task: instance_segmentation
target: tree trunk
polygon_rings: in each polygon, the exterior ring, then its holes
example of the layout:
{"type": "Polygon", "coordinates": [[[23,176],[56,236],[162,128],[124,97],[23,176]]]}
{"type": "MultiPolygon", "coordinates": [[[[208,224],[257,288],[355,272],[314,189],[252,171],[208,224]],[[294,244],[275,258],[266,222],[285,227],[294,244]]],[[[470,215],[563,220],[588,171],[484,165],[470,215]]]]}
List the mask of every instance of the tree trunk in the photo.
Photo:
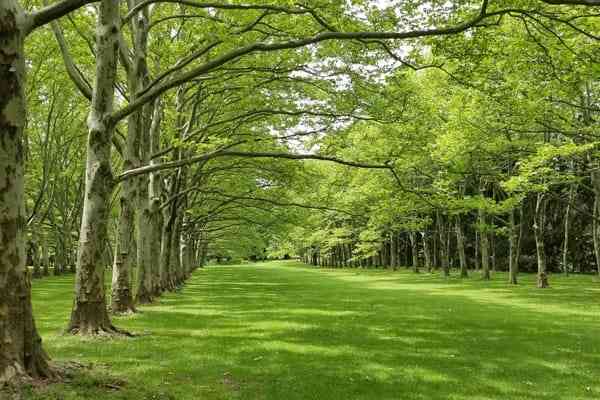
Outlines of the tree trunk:
{"type": "Polygon", "coordinates": [[[48,250],[47,233],[43,233],[41,236],[41,259],[40,259],[42,270],[42,275],[45,276],[49,276],[49,257],[48,250]]]}
{"type": "Polygon", "coordinates": [[[574,202],[577,189],[577,184],[571,184],[569,188],[569,193],[568,202],[565,210],[564,223],[564,233],[562,255],[562,268],[564,273],[568,276],[569,273],[568,256],[570,233],[571,213],[571,209],[574,202]]]}
{"type": "Polygon", "coordinates": [[[490,271],[489,240],[488,228],[487,223],[488,223],[486,214],[483,210],[479,210],[479,218],[480,224],[483,230],[480,233],[481,263],[482,279],[487,280],[491,279],[490,271]]]}
{"type": "Polygon", "coordinates": [[[545,225],[545,218],[547,201],[544,193],[538,193],[537,196],[535,214],[535,219],[533,227],[535,236],[538,269],[537,278],[537,288],[545,288],[549,287],[546,266],[546,259],[544,239],[545,225]]]}
{"type": "Polygon", "coordinates": [[[418,244],[418,237],[416,232],[411,231],[409,234],[409,238],[411,243],[411,247],[412,261],[413,270],[415,273],[419,273],[419,265],[418,244]]]}
{"type": "MultiPolygon", "coordinates": [[[[136,302],[142,304],[153,302],[154,282],[152,263],[152,234],[151,227],[152,223],[151,202],[149,195],[149,178],[145,174],[137,178],[137,211],[136,215],[137,253],[137,285],[136,302]]],[[[134,57],[129,76],[131,101],[135,101],[137,92],[146,86],[148,73],[147,68],[147,42],[149,21],[148,10],[145,6],[136,15],[132,22],[132,28],[134,36],[134,57]]],[[[150,151],[150,125],[148,121],[152,118],[151,111],[147,105],[129,118],[129,123],[134,125],[135,138],[138,161],[143,165],[149,165],[151,156],[150,151]]],[[[130,8],[140,3],[142,0],[130,0],[130,8]]]]}
{"type": "MultiPolygon", "coordinates": [[[[162,185],[159,173],[152,173],[149,175],[148,188],[148,196],[150,200],[150,208],[151,216],[149,229],[151,233],[150,239],[151,245],[152,272],[155,277],[154,281],[153,296],[159,296],[164,289],[161,278],[161,266],[160,261],[162,244],[163,215],[160,208],[161,204],[162,185]]],[[[160,148],[160,130],[163,112],[162,103],[159,98],[155,102],[149,138],[150,144],[149,154],[155,154],[159,152],[160,148]]],[[[159,162],[155,159],[150,159],[150,165],[154,165],[159,162]]]]}
{"type": "Polygon", "coordinates": [[[398,260],[398,238],[396,233],[394,232],[393,231],[390,235],[390,242],[391,240],[390,249],[390,259],[392,269],[396,271],[399,265],[398,260]]]}
{"type": "Polygon", "coordinates": [[[44,378],[52,377],[56,374],[50,367],[34,322],[31,303],[31,290],[26,265],[24,222],[26,218],[24,206],[24,159],[23,136],[26,123],[26,101],[24,93],[25,73],[25,59],[23,43],[24,35],[24,18],[23,11],[16,0],[1,0],[0,5],[0,226],[0,326],[0,388],[6,384],[17,384],[23,377],[44,378]]]}
{"type": "Polygon", "coordinates": [[[592,185],[594,189],[594,203],[592,228],[592,232],[594,249],[597,271],[598,275],[600,275],[600,231],[597,220],[600,218],[600,172],[595,171],[591,173],[591,177],[592,185]]]}
{"type": "Polygon", "coordinates": [[[88,124],[88,132],[85,192],[78,252],[74,303],[68,328],[69,332],[81,334],[115,333],[119,331],[112,325],[107,311],[104,284],[104,266],[102,262],[107,242],[107,225],[109,202],[113,187],[113,180],[111,168],[111,144],[114,127],[107,122],[113,106],[117,59],[118,37],[120,22],[118,0],[102,0],[99,7],[97,30],[96,78],[88,124]]]}
{"type": "Polygon", "coordinates": [[[456,215],[456,229],[457,245],[457,249],[459,257],[460,267],[460,275],[462,279],[468,277],[468,267],[465,249],[464,242],[464,237],[462,223],[460,215],[456,215]]]}
{"type": "Polygon", "coordinates": [[[447,226],[443,216],[438,212],[437,216],[437,220],[439,235],[439,243],[441,263],[442,270],[444,277],[450,277],[449,244],[447,226]]]}
{"type": "Polygon", "coordinates": [[[130,280],[132,261],[133,256],[130,252],[130,243],[133,238],[133,227],[131,224],[131,219],[127,214],[129,207],[124,205],[122,201],[118,224],[117,241],[115,247],[115,255],[112,273],[111,296],[111,311],[116,314],[135,312],[131,287],[130,280]]]}
{"type": "Polygon", "coordinates": [[[480,238],[479,231],[475,231],[474,255],[474,267],[476,271],[479,271],[481,262],[479,254],[480,244],[479,236],[480,238]]]}
{"type": "Polygon", "coordinates": [[[37,238],[34,238],[31,243],[33,267],[33,278],[40,278],[41,276],[40,262],[39,251],[39,247],[37,243],[37,238]]]}
{"type": "Polygon", "coordinates": [[[424,231],[422,232],[421,232],[423,247],[425,265],[424,265],[427,270],[431,272],[431,251],[429,241],[429,239],[426,232],[424,231]]]}
{"type": "Polygon", "coordinates": [[[515,222],[515,211],[514,209],[509,212],[509,279],[509,284],[518,284],[518,242],[519,244],[517,229],[515,222]]]}

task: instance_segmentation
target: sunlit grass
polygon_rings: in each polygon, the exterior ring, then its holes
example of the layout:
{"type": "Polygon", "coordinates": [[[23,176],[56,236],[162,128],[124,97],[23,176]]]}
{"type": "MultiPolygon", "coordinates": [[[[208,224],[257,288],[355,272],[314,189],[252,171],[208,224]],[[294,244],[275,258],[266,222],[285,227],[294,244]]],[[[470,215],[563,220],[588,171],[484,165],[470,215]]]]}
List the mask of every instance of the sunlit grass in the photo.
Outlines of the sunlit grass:
{"type": "Polygon", "coordinates": [[[34,282],[34,305],[37,322],[50,355],[56,360],[75,360],[96,365],[69,384],[55,385],[32,394],[31,398],[66,399],[282,399],[287,400],[324,399],[599,399],[600,395],[600,287],[590,276],[552,277],[550,290],[536,290],[533,276],[523,276],[518,287],[507,286],[505,274],[496,274],[491,282],[480,281],[475,274],[469,279],[443,279],[437,274],[414,274],[408,271],[392,272],[377,270],[316,270],[291,262],[274,262],[266,264],[210,267],[195,273],[182,292],[164,296],[157,304],[142,308],[142,314],[114,319],[118,326],[140,334],[132,339],[85,339],[62,335],[71,308],[72,277],[50,278],[34,282]]]}

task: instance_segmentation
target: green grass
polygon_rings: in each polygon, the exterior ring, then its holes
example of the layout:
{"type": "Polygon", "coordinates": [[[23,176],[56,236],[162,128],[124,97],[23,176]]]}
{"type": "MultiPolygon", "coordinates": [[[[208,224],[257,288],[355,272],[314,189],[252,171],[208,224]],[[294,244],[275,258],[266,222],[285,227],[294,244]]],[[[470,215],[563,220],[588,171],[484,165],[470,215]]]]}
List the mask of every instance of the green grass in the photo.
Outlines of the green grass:
{"type": "Polygon", "coordinates": [[[195,273],[182,292],[165,296],[155,305],[144,307],[142,314],[114,319],[117,325],[142,335],[132,339],[85,339],[60,335],[67,322],[72,298],[72,277],[63,277],[34,281],[34,311],[48,351],[54,359],[92,363],[96,366],[68,383],[35,390],[29,397],[37,399],[162,399],[166,400],[267,399],[300,400],[405,399],[600,399],[600,285],[589,276],[551,277],[552,289],[536,290],[533,276],[524,276],[519,287],[508,287],[505,274],[496,274],[493,281],[443,279],[437,275],[371,270],[320,270],[303,267],[293,262],[275,262],[265,264],[210,267],[195,273]]]}

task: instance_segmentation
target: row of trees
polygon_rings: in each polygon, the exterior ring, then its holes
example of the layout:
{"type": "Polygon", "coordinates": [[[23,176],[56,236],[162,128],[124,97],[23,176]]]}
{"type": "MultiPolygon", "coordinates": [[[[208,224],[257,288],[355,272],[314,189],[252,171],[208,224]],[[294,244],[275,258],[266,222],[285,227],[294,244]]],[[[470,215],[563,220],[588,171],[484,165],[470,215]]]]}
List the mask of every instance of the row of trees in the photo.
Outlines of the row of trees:
{"type": "MultiPolygon", "coordinates": [[[[478,74],[482,64],[474,54],[461,55],[460,51],[497,38],[513,25],[545,29],[546,24],[555,25],[572,36],[563,47],[580,38],[594,41],[593,0],[492,2],[485,0],[448,5],[445,1],[409,1],[387,7],[369,2],[315,1],[309,4],[128,0],[62,0],[47,6],[40,1],[3,0],[0,4],[0,223],[0,385],[25,377],[53,377],[56,371],[49,365],[34,324],[26,263],[27,235],[44,260],[53,259],[58,268],[74,266],[76,272],[74,301],[68,331],[76,334],[121,333],[111,323],[104,286],[104,270],[112,263],[111,310],[125,313],[180,284],[192,267],[201,263],[208,253],[233,252],[256,255],[290,231],[290,225],[305,217],[288,209],[324,210],[331,207],[306,203],[307,185],[296,196],[285,183],[305,181],[311,165],[292,163],[299,159],[315,159],[358,168],[392,171],[388,153],[383,161],[377,147],[362,148],[358,135],[354,144],[351,133],[374,129],[355,122],[372,119],[397,123],[408,114],[393,99],[403,99],[402,88],[385,82],[440,57],[452,64],[451,73],[460,77],[478,74]],[[315,154],[293,152],[302,144],[321,147],[315,154]],[[563,5],[581,4],[577,9],[563,5]],[[131,277],[135,265],[135,285],[131,277]]],[[[412,122],[415,129],[445,119],[420,117],[412,122]]],[[[404,161],[400,156],[393,165],[396,175],[404,161]]],[[[319,171],[318,183],[328,171],[319,171]]]]}
{"type": "Polygon", "coordinates": [[[577,33],[561,21],[585,20],[573,14],[557,16],[539,27],[525,15],[474,36],[459,35],[443,41],[430,40],[429,67],[414,73],[398,72],[387,77],[384,91],[369,95],[369,115],[380,116],[377,121],[363,121],[320,143],[322,152],[342,158],[365,159],[390,167],[387,171],[351,170],[334,166],[312,166],[319,179],[310,181],[307,202],[327,204],[336,211],[306,216],[307,222],[292,232],[287,240],[307,262],[328,266],[411,265],[417,273],[421,266],[429,270],[440,267],[446,277],[454,266],[466,277],[470,268],[478,269],[485,280],[493,269],[509,270],[509,282],[516,285],[519,268],[538,273],[538,287],[548,287],[548,272],[600,272],[598,213],[600,194],[597,145],[600,120],[600,83],[598,79],[598,37],[590,33],[598,30],[598,20],[590,17],[577,33]],[[394,121],[383,120],[391,115],[399,115],[394,121]]]}

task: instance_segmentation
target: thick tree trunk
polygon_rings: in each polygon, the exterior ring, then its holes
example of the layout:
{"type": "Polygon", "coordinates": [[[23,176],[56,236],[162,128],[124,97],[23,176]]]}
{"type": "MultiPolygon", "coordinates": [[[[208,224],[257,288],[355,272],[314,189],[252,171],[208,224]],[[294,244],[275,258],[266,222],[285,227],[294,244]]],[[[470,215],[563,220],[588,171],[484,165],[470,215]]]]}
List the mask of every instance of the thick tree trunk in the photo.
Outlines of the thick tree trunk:
{"type": "Polygon", "coordinates": [[[103,257],[106,249],[108,209],[113,186],[110,151],[114,127],[108,124],[108,118],[113,108],[114,88],[116,73],[118,38],[120,22],[118,0],[102,0],[99,7],[97,30],[96,78],[90,114],[88,118],[89,136],[88,134],[85,193],[78,252],[74,303],[68,328],[69,332],[81,334],[115,333],[119,331],[112,325],[107,311],[104,284],[104,272],[103,257]]]}
{"type": "MultiPolygon", "coordinates": [[[[153,302],[153,295],[155,285],[154,281],[152,261],[152,232],[151,228],[152,222],[151,201],[149,197],[149,179],[147,175],[143,175],[136,179],[138,189],[137,196],[136,230],[137,236],[137,285],[136,302],[142,304],[153,302]]],[[[147,6],[137,13],[132,22],[134,37],[134,57],[130,73],[131,101],[135,101],[137,91],[143,89],[147,80],[147,43],[149,20],[147,6]]],[[[130,116],[129,123],[134,126],[138,160],[144,165],[150,164],[150,125],[147,121],[152,117],[150,108],[146,107],[130,116]]],[[[142,0],[130,0],[130,8],[140,3],[142,0]]]]}
{"type": "Polygon", "coordinates": [[[457,251],[458,252],[460,265],[460,277],[464,278],[468,277],[468,266],[465,249],[464,241],[464,237],[462,223],[460,215],[456,215],[456,225],[457,251]]]}
{"type": "Polygon", "coordinates": [[[111,295],[111,311],[116,314],[135,312],[130,281],[131,268],[133,255],[129,253],[130,246],[129,244],[133,237],[132,227],[129,222],[131,221],[126,215],[126,209],[121,208],[118,225],[117,242],[115,248],[115,255],[112,274],[111,295]]]}
{"type": "Polygon", "coordinates": [[[0,5],[0,244],[0,388],[6,384],[17,384],[24,377],[41,378],[53,377],[55,373],[50,367],[34,322],[31,303],[31,290],[26,265],[25,235],[23,222],[26,218],[24,206],[24,164],[23,131],[26,124],[26,101],[24,93],[25,75],[25,60],[23,44],[25,23],[23,11],[16,0],[1,0],[0,5]]]}
{"type": "Polygon", "coordinates": [[[544,238],[545,226],[545,218],[547,201],[544,193],[538,193],[537,196],[535,214],[535,221],[533,226],[535,237],[538,269],[537,278],[537,288],[545,288],[549,287],[546,266],[546,259],[544,238]]]}

